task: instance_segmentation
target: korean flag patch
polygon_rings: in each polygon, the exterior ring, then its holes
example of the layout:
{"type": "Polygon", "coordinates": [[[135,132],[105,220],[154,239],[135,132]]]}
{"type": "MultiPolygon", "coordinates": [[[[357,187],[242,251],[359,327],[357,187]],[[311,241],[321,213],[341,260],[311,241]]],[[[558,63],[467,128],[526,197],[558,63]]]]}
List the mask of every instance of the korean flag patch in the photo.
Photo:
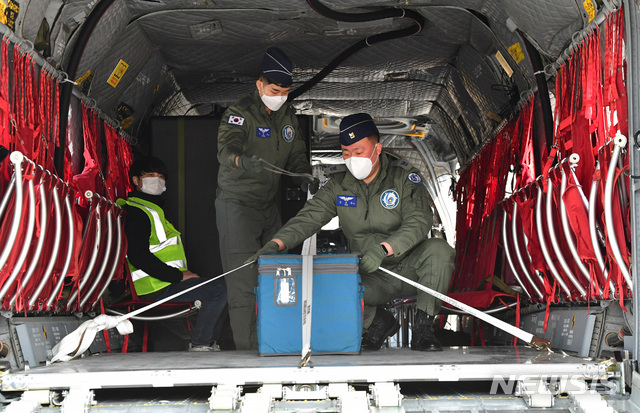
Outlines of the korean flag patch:
{"type": "Polygon", "coordinates": [[[229,124],[241,126],[244,124],[245,118],[235,115],[230,115],[227,122],[229,124]]]}
{"type": "Polygon", "coordinates": [[[415,173],[410,173],[408,176],[409,181],[410,181],[413,183],[417,184],[423,181],[419,174],[415,173]]]}

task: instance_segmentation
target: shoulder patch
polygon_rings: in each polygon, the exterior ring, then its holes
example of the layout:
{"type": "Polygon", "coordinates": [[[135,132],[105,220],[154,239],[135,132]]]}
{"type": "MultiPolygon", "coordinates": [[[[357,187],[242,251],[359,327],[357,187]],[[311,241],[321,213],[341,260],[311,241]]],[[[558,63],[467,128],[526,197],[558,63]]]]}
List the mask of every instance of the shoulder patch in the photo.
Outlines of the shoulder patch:
{"type": "Polygon", "coordinates": [[[405,160],[401,159],[399,159],[394,161],[390,164],[393,166],[397,166],[401,167],[406,170],[410,170],[414,168],[413,167],[410,163],[405,160]]]}
{"type": "Polygon", "coordinates": [[[242,108],[245,108],[249,106],[249,100],[245,98],[240,101],[239,104],[242,108]]]}
{"type": "Polygon", "coordinates": [[[408,174],[408,180],[413,183],[417,184],[423,181],[420,175],[416,173],[412,172],[413,173],[408,174]]]}
{"type": "Polygon", "coordinates": [[[327,168],[325,168],[325,173],[327,174],[331,174],[341,172],[346,172],[347,170],[346,165],[342,164],[335,164],[337,165],[332,165],[327,168]]]}
{"type": "Polygon", "coordinates": [[[235,115],[230,115],[227,122],[229,124],[241,126],[244,124],[245,118],[235,115]]]}

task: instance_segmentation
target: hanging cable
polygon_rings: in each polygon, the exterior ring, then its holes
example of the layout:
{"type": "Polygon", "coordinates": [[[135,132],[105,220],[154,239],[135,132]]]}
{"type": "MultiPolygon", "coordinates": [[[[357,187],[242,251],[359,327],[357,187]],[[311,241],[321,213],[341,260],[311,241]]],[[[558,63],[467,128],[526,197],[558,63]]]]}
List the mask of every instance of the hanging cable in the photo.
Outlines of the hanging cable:
{"type": "Polygon", "coordinates": [[[380,10],[373,12],[352,14],[348,13],[337,12],[328,8],[317,0],[307,0],[308,4],[319,14],[323,16],[334,20],[348,22],[365,22],[389,18],[407,18],[415,22],[409,27],[375,35],[366,38],[359,41],[342,52],[336,57],[325,67],[312,78],[293,91],[289,94],[288,101],[292,101],[310,89],[322,80],[337,67],[352,55],[368,46],[384,41],[407,37],[421,32],[424,25],[424,17],[416,11],[399,8],[387,9],[380,10]]]}
{"type": "MultiPolygon", "coordinates": [[[[76,78],[78,67],[86,46],[95,28],[106,11],[115,0],[101,0],[92,10],[84,23],[80,26],[78,35],[72,51],[66,68],[66,72],[71,80],[76,78]]],[[[66,150],[68,114],[74,85],[73,83],[66,82],[62,84],[60,95],[60,110],[59,133],[60,147],[55,154],[55,166],[57,171],[63,171],[65,150],[66,150]]]]}
{"type": "Polygon", "coordinates": [[[272,164],[261,158],[258,159],[262,162],[262,163],[266,165],[265,170],[278,174],[294,177],[306,177],[313,178],[313,175],[308,173],[297,173],[291,172],[272,164]]]}

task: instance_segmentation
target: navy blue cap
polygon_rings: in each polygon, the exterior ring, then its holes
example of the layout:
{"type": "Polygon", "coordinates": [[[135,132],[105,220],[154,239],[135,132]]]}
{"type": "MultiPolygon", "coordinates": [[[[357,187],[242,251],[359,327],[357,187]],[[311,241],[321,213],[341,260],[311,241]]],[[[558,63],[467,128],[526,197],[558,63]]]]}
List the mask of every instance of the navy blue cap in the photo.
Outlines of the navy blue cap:
{"type": "Polygon", "coordinates": [[[266,52],[262,61],[261,70],[267,77],[275,83],[284,86],[288,86],[292,84],[292,73],[293,65],[286,54],[280,49],[276,47],[270,47],[266,52]]]}
{"type": "Polygon", "coordinates": [[[361,140],[362,139],[372,135],[379,135],[379,132],[373,120],[369,114],[363,113],[359,113],[350,115],[343,118],[340,124],[340,131],[339,140],[341,145],[349,146],[361,140]]]}

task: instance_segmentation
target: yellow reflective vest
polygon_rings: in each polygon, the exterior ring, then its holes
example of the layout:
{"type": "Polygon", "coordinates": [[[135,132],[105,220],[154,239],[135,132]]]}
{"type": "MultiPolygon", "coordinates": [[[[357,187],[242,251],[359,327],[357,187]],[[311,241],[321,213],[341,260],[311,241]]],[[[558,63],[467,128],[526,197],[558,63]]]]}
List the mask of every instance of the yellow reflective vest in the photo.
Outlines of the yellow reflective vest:
{"type": "MultiPolygon", "coordinates": [[[[158,205],[137,197],[129,197],[127,200],[119,199],[118,202],[121,206],[124,204],[141,209],[149,217],[151,224],[151,232],[149,240],[149,251],[167,265],[184,271],[188,268],[184,248],[180,236],[180,232],[175,229],[172,224],[165,219],[164,211],[158,205]]],[[[162,289],[171,284],[153,277],[142,270],[137,268],[127,259],[136,292],[139,296],[152,293],[162,289]]]]}

